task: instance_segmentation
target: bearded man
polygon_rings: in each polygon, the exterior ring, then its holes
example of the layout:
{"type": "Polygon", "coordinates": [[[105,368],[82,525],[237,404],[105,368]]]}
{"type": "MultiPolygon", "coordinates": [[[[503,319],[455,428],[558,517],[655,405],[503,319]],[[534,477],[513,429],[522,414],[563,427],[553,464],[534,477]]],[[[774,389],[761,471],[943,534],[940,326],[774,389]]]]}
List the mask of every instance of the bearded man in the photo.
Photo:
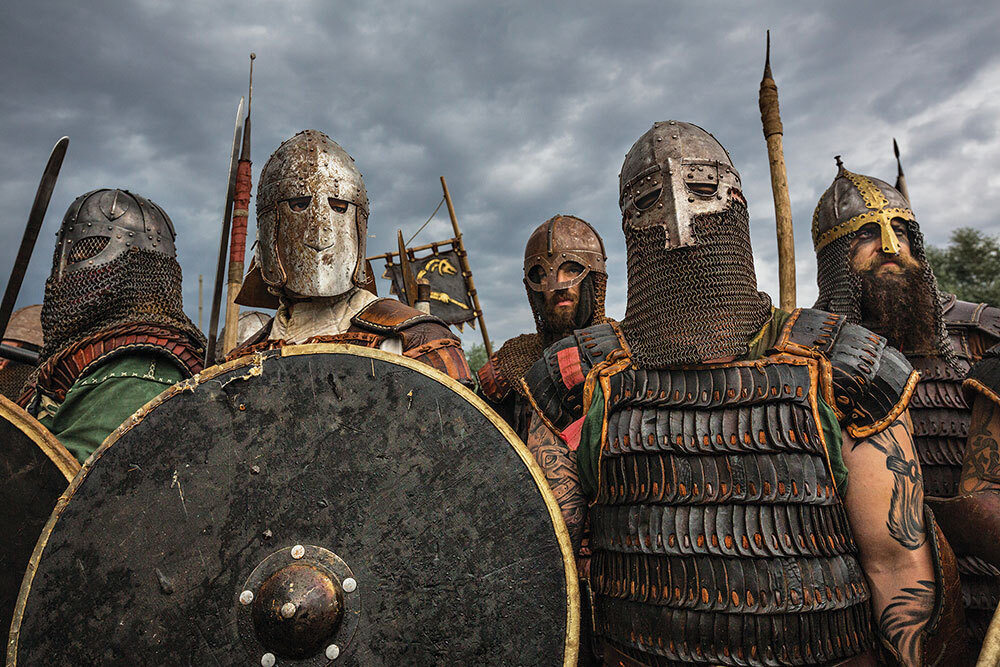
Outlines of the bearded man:
{"type": "Polygon", "coordinates": [[[590,569],[596,627],[608,665],[720,664],[725,665],[866,664],[880,651],[873,627],[878,627],[886,657],[906,665],[937,664],[962,658],[961,613],[953,555],[924,508],[917,463],[905,410],[917,378],[907,361],[881,337],[832,313],[809,309],[781,312],[756,287],[746,202],[729,155],[714,137],[692,123],[658,122],[627,153],[619,181],[628,263],[628,302],[623,322],[593,326],[549,347],[523,380],[536,411],[527,444],[545,471],[575,540],[588,510],[593,554],[590,569]]]}
{"type": "Polygon", "coordinates": [[[523,281],[535,321],[536,332],[523,334],[507,341],[478,372],[480,393],[522,438],[526,437],[531,409],[524,400],[520,380],[546,347],[577,330],[608,321],[604,306],[607,278],[605,265],[606,255],[601,237],[590,224],[574,216],[556,215],[532,231],[525,248],[523,281]]]}
{"type": "Polygon", "coordinates": [[[922,474],[923,489],[957,555],[963,587],[968,627],[974,646],[980,646],[1000,597],[1000,571],[976,557],[962,546],[969,525],[953,523],[957,508],[940,501],[956,496],[970,429],[971,411],[961,386],[970,368],[1000,339],[1000,309],[959,300],[953,295],[941,294],[925,255],[923,236],[906,198],[886,182],[846,170],[838,157],[838,174],[817,205],[813,220],[813,237],[817,255],[819,297],[815,307],[838,313],[886,338],[891,345],[902,351],[922,377],[909,407],[914,424],[914,438],[922,474]]]}
{"type": "Polygon", "coordinates": [[[365,254],[368,212],[368,198],[362,177],[349,154],[322,132],[307,129],[281,144],[263,167],[256,199],[258,232],[255,261],[236,300],[240,305],[277,309],[277,314],[260,331],[230,353],[229,358],[292,344],[323,342],[352,344],[379,349],[417,359],[471,387],[473,382],[460,342],[441,320],[392,299],[380,299],[367,289],[365,254]]]}
{"type": "Polygon", "coordinates": [[[174,223],[158,205],[140,195],[117,189],[98,189],[80,196],[69,207],[60,227],[51,274],[46,283],[40,318],[44,341],[40,366],[33,373],[19,402],[60,440],[82,463],[133,412],[170,386],[201,371],[206,339],[183,312],[182,273],[176,258],[174,223]]]}

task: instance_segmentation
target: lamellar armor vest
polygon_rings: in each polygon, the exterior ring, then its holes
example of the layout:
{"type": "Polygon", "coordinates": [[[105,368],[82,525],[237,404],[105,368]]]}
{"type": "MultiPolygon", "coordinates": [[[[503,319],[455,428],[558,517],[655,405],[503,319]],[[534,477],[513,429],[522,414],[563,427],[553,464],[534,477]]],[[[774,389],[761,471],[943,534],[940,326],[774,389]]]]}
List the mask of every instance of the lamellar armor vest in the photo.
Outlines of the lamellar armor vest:
{"type": "MultiPolygon", "coordinates": [[[[970,370],[1000,338],[1000,310],[986,305],[957,300],[953,294],[942,299],[942,314],[949,343],[957,361],[954,365],[939,355],[920,355],[907,353],[907,357],[921,377],[910,405],[915,445],[923,475],[925,496],[935,498],[952,498],[956,496],[971,420],[971,402],[963,393],[962,385],[970,370]]],[[[956,552],[968,630],[975,646],[981,645],[1000,599],[1000,570],[979,558],[965,553],[956,542],[956,552]]]]}
{"type": "Polygon", "coordinates": [[[599,385],[605,408],[595,493],[590,506],[591,586],[593,592],[595,633],[603,639],[606,651],[650,665],[692,664],[755,665],[836,663],[862,653],[874,644],[869,589],[858,562],[856,546],[838,488],[820,415],[826,403],[850,434],[862,438],[888,427],[904,410],[917,378],[903,357],[878,336],[835,315],[815,310],[796,310],[765,357],[751,361],[654,369],[635,366],[626,340],[615,326],[603,325],[583,330],[549,348],[525,379],[534,403],[555,430],[563,431],[589,406],[599,385]]]}

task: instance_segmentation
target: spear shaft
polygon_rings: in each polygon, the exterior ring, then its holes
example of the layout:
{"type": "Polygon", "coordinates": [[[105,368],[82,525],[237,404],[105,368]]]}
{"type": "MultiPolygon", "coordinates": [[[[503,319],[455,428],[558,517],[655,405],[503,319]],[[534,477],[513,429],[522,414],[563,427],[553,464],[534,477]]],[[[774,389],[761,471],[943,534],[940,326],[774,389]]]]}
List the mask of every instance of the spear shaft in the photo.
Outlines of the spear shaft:
{"type": "Polygon", "coordinates": [[[238,164],[234,200],[227,285],[227,295],[225,324],[222,345],[223,355],[229,352],[238,344],[239,314],[239,306],[235,301],[241,287],[244,272],[245,252],[250,196],[252,187],[251,178],[252,163],[250,158],[251,132],[252,76],[255,53],[250,53],[250,78],[247,102],[247,112],[243,127],[241,152],[238,164]]]}
{"type": "Polygon", "coordinates": [[[791,208],[783,150],[783,129],[780,116],[777,87],[772,76],[769,59],[770,47],[769,30],[767,36],[767,48],[765,66],[759,92],[759,103],[764,134],[767,146],[774,203],[777,238],[780,294],[779,299],[780,306],[783,310],[790,311],[796,307],[796,284],[794,239],[791,208]]]}
{"type": "Polygon", "coordinates": [[[244,100],[242,96],[236,114],[226,199],[224,207],[222,230],[216,276],[210,313],[210,324],[206,348],[205,367],[214,365],[216,361],[216,342],[223,283],[225,279],[226,253],[229,242],[231,219],[234,201],[241,133],[240,118],[242,114],[244,100]]]}

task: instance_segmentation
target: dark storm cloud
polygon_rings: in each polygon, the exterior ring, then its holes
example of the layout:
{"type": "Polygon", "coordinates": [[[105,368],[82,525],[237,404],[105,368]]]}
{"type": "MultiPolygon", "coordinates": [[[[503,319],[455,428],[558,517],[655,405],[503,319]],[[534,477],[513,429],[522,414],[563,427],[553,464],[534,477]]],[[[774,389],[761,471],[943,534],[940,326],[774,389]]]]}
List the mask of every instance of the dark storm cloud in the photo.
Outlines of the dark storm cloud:
{"type": "MultiPolygon", "coordinates": [[[[58,220],[74,196],[98,186],[127,187],[153,198],[169,212],[178,228],[188,312],[196,318],[198,273],[213,279],[228,153],[237,101],[245,93],[248,52],[257,51],[253,108],[254,183],[270,151],[298,130],[313,127],[327,132],[355,157],[368,186],[372,210],[368,254],[390,250],[400,227],[408,237],[440,201],[439,175],[448,178],[492,336],[500,341],[531,326],[519,276],[524,241],[532,228],[556,213],[572,213],[591,221],[605,237],[609,255],[609,312],[619,317],[624,311],[624,258],[617,206],[617,173],[630,144],[655,121],[672,118],[694,121],[712,131],[730,151],[744,178],[751,211],[760,287],[777,295],[773,209],[756,99],[767,27],[774,37],[772,61],[781,96],[790,187],[796,224],[800,305],[810,305],[816,293],[809,226],[813,205],[834,175],[832,155],[841,153],[851,169],[893,180],[891,138],[899,137],[915,209],[932,243],[944,243],[952,226],[966,223],[995,233],[996,188],[986,188],[1000,145],[996,131],[1000,71],[995,46],[999,10],[984,1],[955,9],[935,4],[769,3],[738,11],[728,3],[574,3],[572,8],[523,3],[368,3],[290,2],[167,3],[150,1],[133,3],[7,3],[0,35],[4,93],[0,98],[0,202],[7,216],[0,230],[0,271],[9,269],[48,149],[64,133],[72,142],[20,303],[39,302],[58,220]]],[[[451,235],[444,208],[417,241],[451,235]]]]}

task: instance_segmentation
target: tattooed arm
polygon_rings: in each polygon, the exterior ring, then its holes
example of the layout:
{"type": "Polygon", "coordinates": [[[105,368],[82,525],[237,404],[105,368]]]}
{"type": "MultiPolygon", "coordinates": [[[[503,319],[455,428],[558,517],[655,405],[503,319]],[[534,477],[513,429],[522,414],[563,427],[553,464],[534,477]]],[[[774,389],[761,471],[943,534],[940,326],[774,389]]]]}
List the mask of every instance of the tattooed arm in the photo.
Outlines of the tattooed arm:
{"type": "Polygon", "coordinates": [[[923,632],[931,616],[934,605],[935,586],[931,552],[924,518],[922,480],[912,440],[909,415],[905,413],[887,429],[878,434],[857,441],[844,432],[843,455],[848,471],[849,486],[844,502],[859,551],[860,561],[871,586],[873,607],[881,633],[906,665],[920,665],[924,639],[923,632]]]}
{"type": "Polygon", "coordinates": [[[581,541],[582,531],[587,505],[584,495],[579,483],[575,452],[569,449],[565,442],[546,427],[539,417],[532,413],[526,445],[542,469],[559,506],[568,529],[574,553],[578,553],[581,541]]]}
{"type": "Polygon", "coordinates": [[[973,405],[967,448],[964,456],[963,467],[960,479],[958,493],[963,494],[984,490],[995,491],[1000,490],[1000,438],[1000,405],[983,395],[977,395],[973,405]]]}

